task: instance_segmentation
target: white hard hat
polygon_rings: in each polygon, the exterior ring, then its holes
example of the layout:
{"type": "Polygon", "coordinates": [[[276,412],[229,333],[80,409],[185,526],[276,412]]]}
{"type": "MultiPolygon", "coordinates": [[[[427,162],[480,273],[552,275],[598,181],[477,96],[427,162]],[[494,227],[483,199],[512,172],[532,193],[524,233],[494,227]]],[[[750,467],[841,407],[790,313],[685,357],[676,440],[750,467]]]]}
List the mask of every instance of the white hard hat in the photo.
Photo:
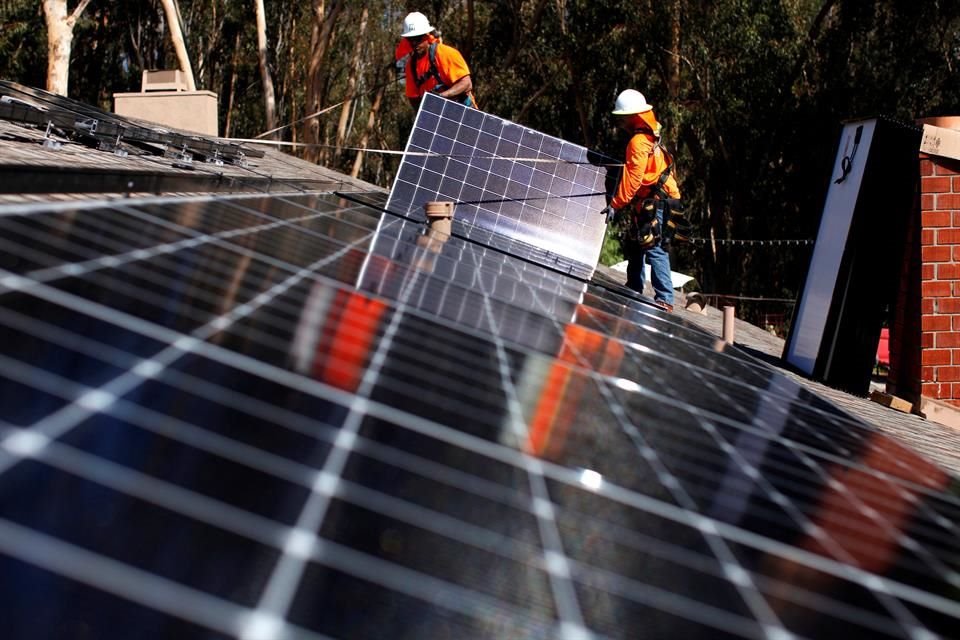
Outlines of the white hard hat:
{"type": "Polygon", "coordinates": [[[427,34],[434,30],[426,16],[419,12],[412,12],[405,17],[403,23],[403,31],[400,37],[413,37],[427,34]]]}
{"type": "Polygon", "coordinates": [[[642,93],[632,89],[628,89],[621,92],[616,99],[615,106],[612,115],[629,115],[643,113],[653,109],[652,105],[648,104],[642,93]]]}

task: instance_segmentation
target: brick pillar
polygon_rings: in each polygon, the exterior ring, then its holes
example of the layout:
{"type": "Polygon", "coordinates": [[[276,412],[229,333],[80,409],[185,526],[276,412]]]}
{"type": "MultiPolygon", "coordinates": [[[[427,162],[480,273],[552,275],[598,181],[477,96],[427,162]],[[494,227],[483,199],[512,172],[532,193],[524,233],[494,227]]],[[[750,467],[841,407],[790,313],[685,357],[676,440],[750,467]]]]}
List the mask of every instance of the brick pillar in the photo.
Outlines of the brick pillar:
{"type": "MultiPolygon", "coordinates": [[[[916,401],[920,401],[919,394],[960,408],[960,160],[922,154],[919,159],[920,185],[918,217],[915,213],[906,239],[908,243],[901,275],[901,286],[891,328],[891,373],[887,388],[897,395],[916,401]]],[[[960,127],[929,122],[935,126],[960,127]]]]}

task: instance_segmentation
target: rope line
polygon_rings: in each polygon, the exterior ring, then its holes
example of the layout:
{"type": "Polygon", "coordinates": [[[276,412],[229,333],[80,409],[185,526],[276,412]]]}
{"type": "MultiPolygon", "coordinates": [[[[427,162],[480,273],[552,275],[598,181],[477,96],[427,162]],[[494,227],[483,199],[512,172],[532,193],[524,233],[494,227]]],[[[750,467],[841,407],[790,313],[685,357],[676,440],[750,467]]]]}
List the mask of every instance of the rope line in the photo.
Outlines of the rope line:
{"type": "Polygon", "coordinates": [[[730,299],[749,301],[763,301],[783,303],[796,304],[796,298],[777,298],[757,296],[745,296],[725,294],[709,293],[697,292],[702,296],[707,298],[730,299]]]}
{"type": "Polygon", "coordinates": [[[418,157],[433,157],[453,159],[482,160],[506,160],[518,162],[549,164],[594,165],[592,166],[623,167],[624,163],[596,163],[588,161],[578,161],[555,158],[537,158],[516,156],[484,155],[471,155],[408,151],[370,148],[366,147],[350,147],[319,143],[308,143],[270,140],[263,140],[255,138],[221,138],[226,141],[239,144],[244,143],[305,148],[338,148],[344,151],[353,151],[376,154],[413,156],[418,157]]]}
{"type": "Polygon", "coordinates": [[[700,244],[707,244],[714,243],[718,244],[743,245],[773,245],[778,246],[787,245],[810,245],[814,244],[814,240],[810,239],[768,239],[762,240],[740,239],[720,239],[698,238],[689,238],[689,243],[700,244]]]}
{"type": "MultiPolygon", "coordinates": [[[[373,87],[363,92],[360,92],[337,103],[329,106],[295,121],[267,131],[257,135],[254,139],[258,140],[273,133],[279,132],[297,125],[308,120],[324,114],[354,99],[368,95],[392,84],[398,84],[401,78],[395,78],[373,86],[373,87]]],[[[395,64],[391,62],[384,66],[389,70],[395,64]]]]}
{"type": "Polygon", "coordinates": [[[264,132],[251,139],[244,141],[251,142],[268,143],[268,141],[264,141],[260,139],[271,134],[290,128],[305,121],[326,113],[346,103],[349,100],[344,100],[328,107],[290,123],[264,132]]]}

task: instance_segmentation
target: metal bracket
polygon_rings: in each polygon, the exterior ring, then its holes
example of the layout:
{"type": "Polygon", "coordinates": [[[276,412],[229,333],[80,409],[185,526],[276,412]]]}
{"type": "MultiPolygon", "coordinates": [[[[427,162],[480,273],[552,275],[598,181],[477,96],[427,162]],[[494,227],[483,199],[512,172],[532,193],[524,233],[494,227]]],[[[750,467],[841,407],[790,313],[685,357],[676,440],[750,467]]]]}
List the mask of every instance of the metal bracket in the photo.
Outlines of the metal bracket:
{"type": "Polygon", "coordinates": [[[224,162],[221,156],[219,146],[214,149],[213,155],[207,157],[206,161],[217,166],[223,166],[224,162]]]}
{"type": "Polygon", "coordinates": [[[79,130],[83,131],[91,136],[96,134],[99,123],[97,119],[90,118],[90,119],[75,122],[75,127],[79,130]]]}
{"type": "Polygon", "coordinates": [[[50,134],[54,126],[53,121],[48,121],[42,144],[43,147],[49,150],[60,150],[63,145],[60,141],[53,139],[50,134]]]}
{"type": "Polygon", "coordinates": [[[193,162],[193,156],[188,152],[185,144],[184,144],[181,151],[176,153],[174,156],[174,161],[171,165],[176,168],[191,170],[194,169],[193,162]]]}

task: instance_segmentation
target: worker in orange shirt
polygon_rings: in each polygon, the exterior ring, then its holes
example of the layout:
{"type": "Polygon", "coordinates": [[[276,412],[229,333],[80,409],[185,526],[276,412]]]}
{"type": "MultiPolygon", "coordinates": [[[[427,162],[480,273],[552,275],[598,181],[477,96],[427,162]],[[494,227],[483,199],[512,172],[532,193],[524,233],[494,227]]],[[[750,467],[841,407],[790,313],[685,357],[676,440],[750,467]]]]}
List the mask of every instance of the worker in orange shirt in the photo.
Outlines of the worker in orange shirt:
{"type": "MultiPolygon", "coordinates": [[[[472,91],[473,87],[469,67],[460,52],[453,47],[441,43],[434,33],[434,28],[424,14],[417,12],[411,12],[404,18],[401,36],[407,44],[411,53],[406,65],[406,94],[414,110],[418,109],[423,95],[428,92],[471,106],[476,106],[472,91]]],[[[402,41],[395,52],[398,57],[405,48],[402,41]]]]}
{"type": "Polygon", "coordinates": [[[652,107],[641,93],[631,88],[619,93],[612,113],[619,118],[618,125],[632,136],[626,148],[624,169],[614,196],[603,212],[608,222],[619,222],[621,247],[628,261],[626,286],[639,292],[644,290],[644,262],[649,263],[656,304],[667,311],[672,311],[674,298],[668,249],[670,237],[670,209],[683,210],[679,202],[680,192],[672,172],[672,159],[660,143],[660,124],[657,120],[652,107]]]}

